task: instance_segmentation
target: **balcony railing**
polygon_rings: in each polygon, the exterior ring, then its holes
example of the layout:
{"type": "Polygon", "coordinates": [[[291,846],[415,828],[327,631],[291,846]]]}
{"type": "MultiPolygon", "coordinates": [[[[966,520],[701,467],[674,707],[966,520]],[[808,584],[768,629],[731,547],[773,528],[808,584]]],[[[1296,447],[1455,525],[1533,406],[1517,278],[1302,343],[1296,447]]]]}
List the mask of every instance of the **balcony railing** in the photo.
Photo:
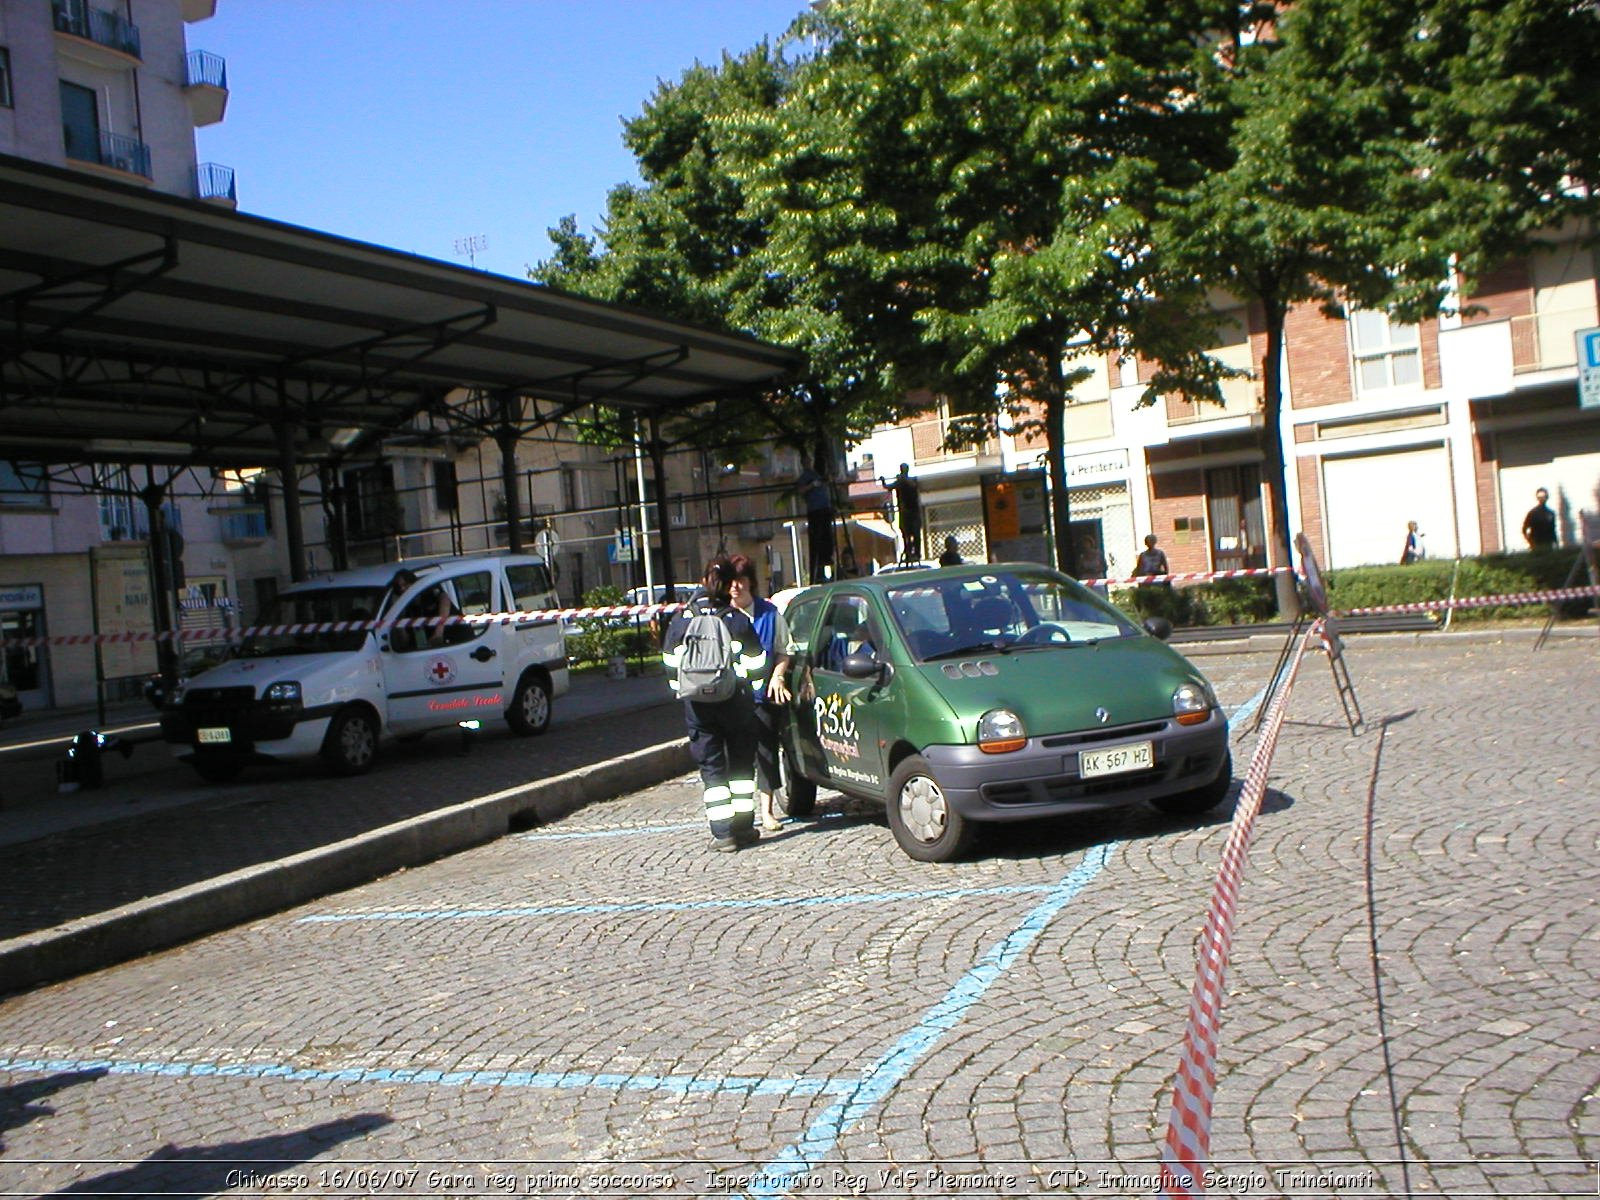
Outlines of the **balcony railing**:
{"type": "Polygon", "coordinates": [[[141,58],[141,47],[139,29],[120,15],[91,7],[86,0],[53,0],[54,27],[57,31],[75,36],[135,58],[141,58]]]}
{"type": "Polygon", "coordinates": [[[237,204],[234,170],[230,167],[214,163],[201,163],[196,168],[196,198],[201,200],[229,204],[237,204]]]}
{"type": "Polygon", "coordinates": [[[251,542],[264,540],[270,533],[265,512],[258,509],[244,508],[232,511],[218,511],[221,528],[221,537],[224,542],[251,542]]]}
{"type": "Polygon", "coordinates": [[[1577,363],[1576,332],[1600,324],[1594,305],[1522,316],[1509,318],[1514,373],[1520,374],[1554,369],[1575,367],[1577,363]]]}
{"type": "Polygon", "coordinates": [[[226,60],[221,56],[204,50],[194,50],[187,54],[185,60],[185,86],[207,86],[227,90],[226,60]]]}
{"type": "Polygon", "coordinates": [[[131,136],[67,124],[63,126],[65,154],[69,159],[98,164],[151,179],[151,159],[148,145],[131,136]]]}
{"type": "Polygon", "coordinates": [[[913,421],[910,426],[914,461],[919,464],[942,462],[998,454],[998,443],[991,437],[976,445],[956,450],[946,450],[944,444],[950,432],[952,419],[947,417],[936,416],[913,421]]]}

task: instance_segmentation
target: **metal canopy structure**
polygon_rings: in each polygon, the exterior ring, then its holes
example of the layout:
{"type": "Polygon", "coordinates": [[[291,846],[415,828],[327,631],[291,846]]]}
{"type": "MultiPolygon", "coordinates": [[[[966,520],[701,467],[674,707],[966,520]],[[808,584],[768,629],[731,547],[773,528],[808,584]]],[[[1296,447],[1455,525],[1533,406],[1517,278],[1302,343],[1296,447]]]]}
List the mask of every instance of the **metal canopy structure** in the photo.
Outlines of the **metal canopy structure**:
{"type": "Polygon", "coordinates": [[[295,466],[338,461],[431,410],[447,417],[443,398],[457,387],[492,395],[508,422],[525,427],[520,398],[530,398],[544,421],[594,402],[656,415],[771,385],[799,362],[793,351],[489,274],[0,154],[0,458],[41,463],[135,462],[227,468],[295,466]]]}

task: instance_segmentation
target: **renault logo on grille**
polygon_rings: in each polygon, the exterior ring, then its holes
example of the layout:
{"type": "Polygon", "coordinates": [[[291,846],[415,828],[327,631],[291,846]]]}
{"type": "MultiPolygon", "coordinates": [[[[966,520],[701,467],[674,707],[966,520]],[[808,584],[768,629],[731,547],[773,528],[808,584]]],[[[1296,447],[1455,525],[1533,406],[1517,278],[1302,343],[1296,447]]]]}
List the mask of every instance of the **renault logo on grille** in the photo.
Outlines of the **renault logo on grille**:
{"type": "Polygon", "coordinates": [[[1095,711],[1095,715],[1100,723],[1105,724],[1109,721],[1110,717],[1109,711],[1103,707],[1098,707],[1095,711]]]}

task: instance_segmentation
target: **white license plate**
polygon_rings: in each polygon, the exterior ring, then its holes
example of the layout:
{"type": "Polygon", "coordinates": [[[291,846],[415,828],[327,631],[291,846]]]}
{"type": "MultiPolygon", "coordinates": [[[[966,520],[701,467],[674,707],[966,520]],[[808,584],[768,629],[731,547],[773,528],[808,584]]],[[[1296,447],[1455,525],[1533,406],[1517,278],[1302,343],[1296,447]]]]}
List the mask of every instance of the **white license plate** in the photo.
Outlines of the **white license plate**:
{"type": "Polygon", "coordinates": [[[197,730],[197,743],[202,744],[226,744],[231,742],[231,732],[229,728],[201,728],[197,730]]]}
{"type": "Polygon", "coordinates": [[[1147,769],[1153,766],[1153,742],[1125,744],[1079,752],[1079,778],[1091,778],[1147,769]]]}

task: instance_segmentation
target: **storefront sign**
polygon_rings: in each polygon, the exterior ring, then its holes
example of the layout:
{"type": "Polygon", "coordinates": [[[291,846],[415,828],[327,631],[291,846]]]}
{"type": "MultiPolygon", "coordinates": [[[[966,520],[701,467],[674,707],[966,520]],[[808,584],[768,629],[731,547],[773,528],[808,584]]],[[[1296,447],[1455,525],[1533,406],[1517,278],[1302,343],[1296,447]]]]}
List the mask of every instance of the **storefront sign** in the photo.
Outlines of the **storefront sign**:
{"type": "Polygon", "coordinates": [[[1600,328],[1576,331],[1577,357],[1579,372],[1579,400],[1581,408],[1600,408],[1600,328]]]}
{"type": "Polygon", "coordinates": [[[1069,487],[1095,486],[1125,480],[1128,473],[1128,453],[1124,448],[1098,454],[1069,457],[1065,462],[1069,487]]]}
{"type": "Polygon", "coordinates": [[[41,585],[0,585],[0,611],[14,611],[39,609],[43,607],[41,585]]]}

